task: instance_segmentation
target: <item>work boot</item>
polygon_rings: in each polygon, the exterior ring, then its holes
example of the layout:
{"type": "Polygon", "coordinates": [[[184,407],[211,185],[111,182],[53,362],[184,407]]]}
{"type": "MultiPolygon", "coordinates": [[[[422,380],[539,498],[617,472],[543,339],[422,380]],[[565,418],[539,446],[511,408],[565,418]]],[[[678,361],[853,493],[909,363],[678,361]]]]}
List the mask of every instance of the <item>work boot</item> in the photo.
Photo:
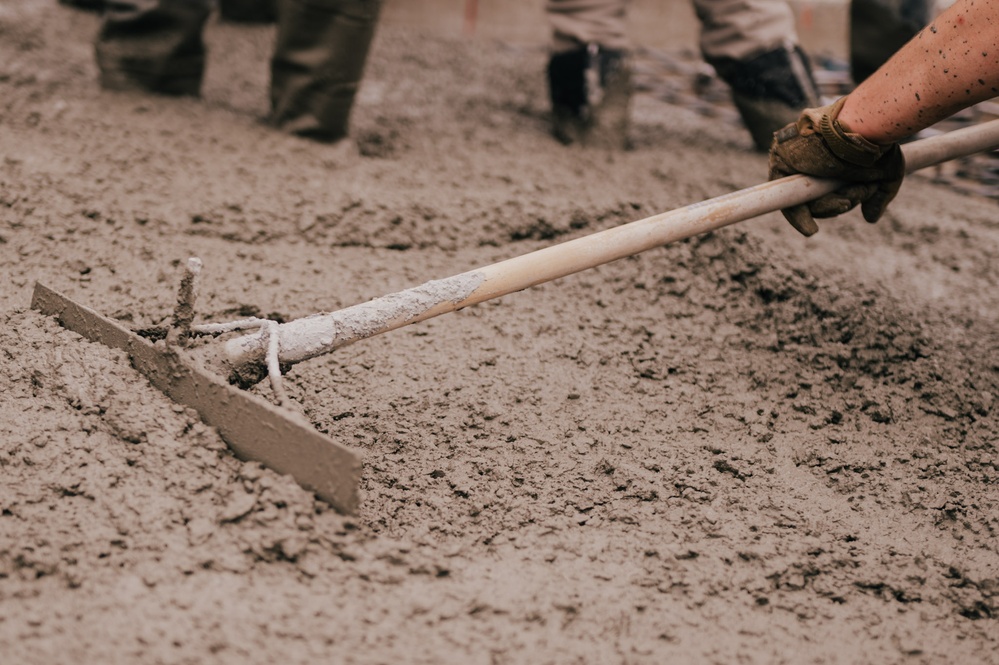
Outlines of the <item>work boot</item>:
{"type": "Polygon", "coordinates": [[[205,48],[202,38],[202,31],[211,9],[211,0],[116,0],[107,4],[106,14],[95,44],[95,51],[102,87],[115,90],[137,90],[176,95],[198,96],[205,66],[205,48]]]}
{"type": "Polygon", "coordinates": [[[347,135],[349,117],[362,76],[369,49],[374,36],[381,0],[278,0],[278,32],[271,67],[271,124],[288,132],[320,141],[335,142],[347,135]]]}
{"type": "Polygon", "coordinates": [[[733,101],[758,150],[769,151],[774,132],[797,119],[803,109],[821,105],[808,57],[799,46],[779,48],[744,60],[722,58],[709,61],[719,75],[731,88],[733,101]]]}
{"type": "Polygon", "coordinates": [[[631,91],[630,74],[625,52],[619,50],[605,49],[596,44],[587,44],[572,50],[553,54],[548,62],[547,75],[552,107],[554,137],[563,143],[615,149],[626,149],[631,91]]]}

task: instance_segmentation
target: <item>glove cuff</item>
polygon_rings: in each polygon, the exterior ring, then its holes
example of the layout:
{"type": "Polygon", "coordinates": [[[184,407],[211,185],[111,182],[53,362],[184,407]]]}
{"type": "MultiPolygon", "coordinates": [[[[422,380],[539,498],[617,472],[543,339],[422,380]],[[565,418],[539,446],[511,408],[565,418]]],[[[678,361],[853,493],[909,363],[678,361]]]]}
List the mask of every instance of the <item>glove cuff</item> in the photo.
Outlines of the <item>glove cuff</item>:
{"type": "Polygon", "coordinates": [[[867,168],[871,167],[894,146],[880,146],[849,130],[846,126],[839,122],[837,118],[847,98],[844,96],[831,105],[818,110],[822,112],[815,129],[822,137],[831,152],[841,159],[851,164],[867,168]]]}

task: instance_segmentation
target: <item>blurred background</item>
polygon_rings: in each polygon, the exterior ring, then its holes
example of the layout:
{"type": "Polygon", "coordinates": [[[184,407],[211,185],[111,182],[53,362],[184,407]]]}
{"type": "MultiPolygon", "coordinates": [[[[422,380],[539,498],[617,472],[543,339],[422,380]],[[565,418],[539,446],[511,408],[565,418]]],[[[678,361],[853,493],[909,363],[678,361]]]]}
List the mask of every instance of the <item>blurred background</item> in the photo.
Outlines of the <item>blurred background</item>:
{"type": "MultiPolygon", "coordinates": [[[[476,36],[514,42],[546,43],[550,35],[544,12],[545,0],[386,0],[383,11],[383,20],[414,25],[448,35],[476,36]]],[[[629,7],[632,36],[637,46],[652,48],[696,48],[699,28],[689,0],[632,0],[629,7]]],[[[848,50],[849,0],[791,0],[791,4],[797,16],[800,37],[803,45],[811,53],[846,59],[848,50]]]]}
{"type": "MultiPolygon", "coordinates": [[[[726,89],[699,55],[698,40],[700,27],[689,0],[629,0],[630,35],[634,43],[634,81],[637,89],[669,102],[689,107],[703,114],[739,122],[726,89]]],[[[880,16],[883,20],[851,21],[851,0],[788,0],[795,14],[800,42],[812,59],[816,81],[827,102],[849,92],[856,85],[851,67],[865,60],[861,69],[872,71],[899,37],[899,16],[913,10],[935,15],[951,4],[954,0],[853,0],[866,8],[866,16],[880,16]]],[[[545,0],[385,0],[381,21],[414,27],[443,37],[496,40],[528,47],[544,47],[550,40],[551,30],[546,20],[545,0]]],[[[999,199],[999,150],[937,166],[935,178],[964,190],[999,199]]],[[[999,118],[999,101],[993,100],[967,110],[919,135],[925,136],[999,118]]]]}

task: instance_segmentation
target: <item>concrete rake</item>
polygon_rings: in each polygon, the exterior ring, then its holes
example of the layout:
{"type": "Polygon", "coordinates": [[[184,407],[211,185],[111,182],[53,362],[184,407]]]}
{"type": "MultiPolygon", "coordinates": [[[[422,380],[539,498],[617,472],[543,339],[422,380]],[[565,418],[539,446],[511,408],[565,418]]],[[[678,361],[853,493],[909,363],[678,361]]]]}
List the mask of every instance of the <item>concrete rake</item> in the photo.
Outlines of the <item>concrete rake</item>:
{"type": "MultiPolygon", "coordinates": [[[[354,513],[359,506],[360,455],[318,431],[304,417],[237,388],[229,382],[247,385],[270,376],[278,401],[282,400],[281,369],[366,338],[623,258],[813,199],[835,190],[841,183],[796,175],[742,190],[609,229],[333,312],[313,315],[282,324],[257,319],[227,324],[191,326],[196,290],[193,286],[201,263],[192,258],[182,285],[172,329],[166,340],[152,342],[41,284],[36,284],[31,306],[86,338],[126,352],[133,366],[175,402],[194,408],[208,425],[214,426],[238,458],[257,461],[279,473],[286,474],[343,513],[354,513]],[[214,334],[255,327],[257,331],[227,340],[223,353],[231,372],[228,382],[186,358],[182,342],[191,331],[214,334]]],[[[906,144],[903,148],[909,173],[929,166],[999,147],[999,119],[906,144]]]]}

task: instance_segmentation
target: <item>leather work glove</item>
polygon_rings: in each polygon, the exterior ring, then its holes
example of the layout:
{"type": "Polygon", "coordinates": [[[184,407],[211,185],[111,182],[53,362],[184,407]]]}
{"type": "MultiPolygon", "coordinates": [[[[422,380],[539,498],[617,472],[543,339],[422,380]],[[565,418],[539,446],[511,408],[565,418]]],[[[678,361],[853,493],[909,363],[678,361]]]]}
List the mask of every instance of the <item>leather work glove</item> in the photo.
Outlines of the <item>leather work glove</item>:
{"type": "Polygon", "coordinates": [[[897,142],[884,146],[875,144],[855,133],[838,121],[837,117],[846,99],[845,96],[829,106],[804,110],[798,120],[776,132],[770,149],[769,180],[800,173],[811,176],[841,180],[845,183],[842,188],[808,203],[782,210],[783,215],[802,235],[811,236],[819,230],[814,218],[834,217],[860,205],[864,218],[870,223],[876,222],[899,190],[905,171],[903,154],[897,142]]]}

